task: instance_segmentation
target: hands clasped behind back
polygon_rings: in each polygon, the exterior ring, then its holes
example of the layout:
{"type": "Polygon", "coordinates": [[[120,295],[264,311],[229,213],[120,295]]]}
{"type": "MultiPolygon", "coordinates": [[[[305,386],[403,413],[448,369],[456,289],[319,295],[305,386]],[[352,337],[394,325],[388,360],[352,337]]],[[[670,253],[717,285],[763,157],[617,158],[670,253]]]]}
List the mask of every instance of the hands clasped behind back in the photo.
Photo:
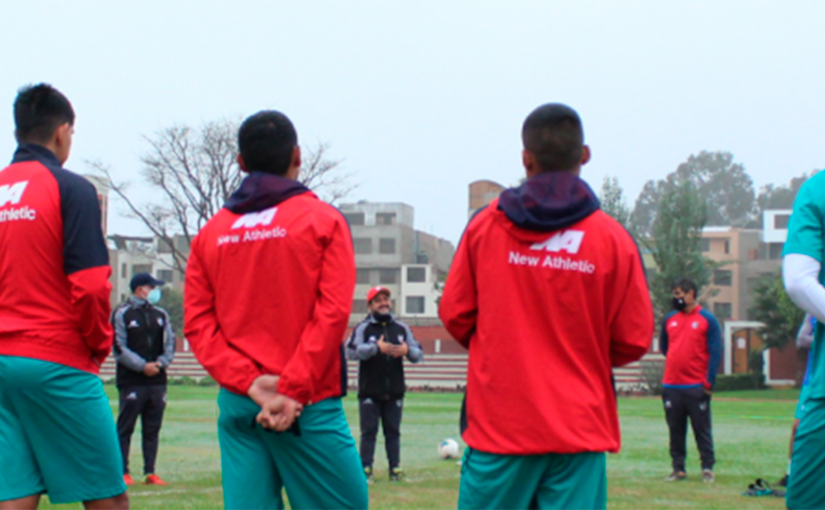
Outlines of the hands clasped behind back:
{"type": "Polygon", "coordinates": [[[290,428],[303,409],[303,405],[288,396],[278,393],[277,388],[279,377],[272,375],[262,375],[254,380],[248,391],[248,396],[262,408],[256,419],[265,429],[282,432],[290,428]]]}

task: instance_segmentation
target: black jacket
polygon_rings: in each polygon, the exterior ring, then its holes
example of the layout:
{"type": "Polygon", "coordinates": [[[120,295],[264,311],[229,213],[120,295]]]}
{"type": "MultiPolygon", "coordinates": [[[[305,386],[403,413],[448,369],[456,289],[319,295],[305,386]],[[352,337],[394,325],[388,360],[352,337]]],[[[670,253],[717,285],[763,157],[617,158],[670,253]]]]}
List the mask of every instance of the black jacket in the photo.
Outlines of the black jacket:
{"type": "Polygon", "coordinates": [[[117,362],[116,381],[118,387],[136,385],[165,385],[167,381],[166,368],[173,362],[175,345],[175,336],[166,311],[150,304],[146,301],[132,296],[115,310],[112,320],[115,332],[115,339],[113,348],[114,356],[117,362]],[[146,376],[143,371],[147,362],[159,362],[163,369],[153,377],[146,376]]]}
{"type": "Polygon", "coordinates": [[[423,352],[408,326],[391,315],[385,322],[380,321],[371,314],[355,328],[347,345],[348,358],[360,360],[358,398],[397,398],[404,395],[406,388],[402,358],[396,358],[380,353],[377,343],[382,335],[388,343],[399,345],[402,341],[407,343],[409,350],[406,356],[410,362],[417,363],[423,359],[423,352]]]}

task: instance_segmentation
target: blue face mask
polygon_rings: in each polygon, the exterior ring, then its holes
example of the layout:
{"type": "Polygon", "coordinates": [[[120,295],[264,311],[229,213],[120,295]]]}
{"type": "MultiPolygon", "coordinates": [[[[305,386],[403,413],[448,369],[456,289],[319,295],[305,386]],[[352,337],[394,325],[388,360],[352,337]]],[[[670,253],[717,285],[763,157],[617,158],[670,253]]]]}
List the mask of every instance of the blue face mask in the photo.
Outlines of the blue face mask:
{"type": "Polygon", "coordinates": [[[154,305],[158,303],[161,299],[162,295],[160,288],[153,288],[148,295],[147,300],[150,304],[154,305]]]}

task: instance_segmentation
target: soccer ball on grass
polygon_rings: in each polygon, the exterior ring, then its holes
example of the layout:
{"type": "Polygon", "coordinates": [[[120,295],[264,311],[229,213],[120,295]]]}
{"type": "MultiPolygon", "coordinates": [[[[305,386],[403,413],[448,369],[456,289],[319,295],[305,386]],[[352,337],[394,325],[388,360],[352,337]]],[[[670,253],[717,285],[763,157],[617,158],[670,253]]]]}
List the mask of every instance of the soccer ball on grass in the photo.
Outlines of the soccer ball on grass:
{"type": "Polygon", "coordinates": [[[459,458],[459,447],[458,443],[454,440],[448,438],[443,440],[438,446],[438,454],[441,459],[455,459],[459,458]]]}

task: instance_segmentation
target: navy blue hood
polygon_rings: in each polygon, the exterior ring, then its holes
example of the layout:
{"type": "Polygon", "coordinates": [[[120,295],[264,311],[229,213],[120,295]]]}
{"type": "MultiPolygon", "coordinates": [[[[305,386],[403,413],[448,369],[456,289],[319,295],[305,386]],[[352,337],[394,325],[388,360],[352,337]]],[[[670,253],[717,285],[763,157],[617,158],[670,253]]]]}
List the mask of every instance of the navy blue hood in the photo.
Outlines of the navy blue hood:
{"type": "Polygon", "coordinates": [[[600,208],[600,204],[596,196],[588,184],[577,176],[566,172],[546,172],[533,177],[519,187],[507,189],[500,195],[498,207],[512,223],[521,228],[533,231],[547,232],[561,230],[585,219],[600,208]]]}
{"type": "Polygon", "coordinates": [[[232,194],[223,206],[235,214],[243,214],[260,211],[274,206],[294,196],[311,191],[298,181],[275,175],[256,171],[250,173],[242,182],[239,188],[232,194]]]}

